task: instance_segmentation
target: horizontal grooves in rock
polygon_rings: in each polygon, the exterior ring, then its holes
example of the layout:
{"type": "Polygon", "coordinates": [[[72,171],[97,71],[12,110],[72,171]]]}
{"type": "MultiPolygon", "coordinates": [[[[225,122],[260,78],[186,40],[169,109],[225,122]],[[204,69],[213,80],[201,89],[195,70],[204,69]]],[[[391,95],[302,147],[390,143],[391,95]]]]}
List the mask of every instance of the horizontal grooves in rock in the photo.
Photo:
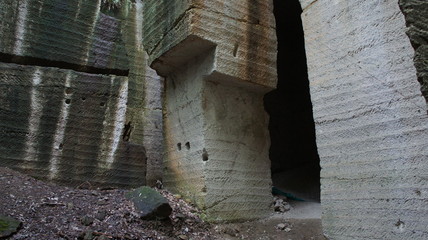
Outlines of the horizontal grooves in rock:
{"type": "Polygon", "coordinates": [[[426,227],[428,210],[426,196],[428,189],[428,119],[424,100],[421,96],[412,60],[413,51],[406,39],[404,22],[397,4],[392,2],[379,2],[355,1],[332,6],[328,1],[318,1],[306,9],[302,15],[303,19],[311,92],[316,129],[318,150],[321,160],[321,202],[323,209],[323,227],[327,236],[332,239],[425,239],[428,235],[426,227]]]}
{"type": "Polygon", "coordinates": [[[6,10],[0,13],[1,20],[0,25],[4,30],[0,35],[0,52],[4,54],[0,57],[11,59],[10,54],[17,61],[5,61],[22,64],[39,65],[33,61],[42,61],[42,66],[61,67],[78,71],[104,74],[127,75],[129,67],[125,46],[121,34],[121,21],[113,17],[100,13],[97,1],[85,1],[76,6],[77,2],[60,4],[53,1],[18,1],[5,0],[0,3],[1,8],[6,10]],[[46,65],[49,61],[53,65],[46,65]]]}
{"type": "Polygon", "coordinates": [[[57,68],[73,70],[79,72],[83,72],[93,74],[97,74],[110,75],[108,74],[119,76],[128,76],[130,70],[115,69],[111,69],[99,68],[91,66],[84,66],[67,62],[61,61],[47,60],[47,59],[25,56],[17,56],[9,54],[0,53],[0,61],[7,63],[11,63],[15,64],[35,66],[46,67],[53,67],[57,68]]]}
{"type": "Polygon", "coordinates": [[[136,186],[144,184],[146,167],[145,152],[141,145],[124,142],[117,142],[117,147],[113,151],[113,143],[121,138],[124,122],[118,121],[116,114],[116,110],[120,104],[126,104],[126,96],[122,92],[129,81],[127,77],[92,74],[49,67],[0,63],[0,89],[5,92],[0,98],[0,118],[0,132],[5,137],[0,140],[0,160],[6,165],[42,178],[49,178],[51,174],[55,173],[52,180],[68,184],[90,181],[98,184],[128,186],[136,186]],[[120,130],[118,139],[114,139],[112,132],[120,130]]]}
{"type": "Polygon", "coordinates": [[[160,55],[190,36],[196,36],[211,42],[217,45],[215,70],[230,77],[273,88],[276,84],[276,39],[272,9],[272,3],[268,1],[238,2],[216,0],[202,3],[198,2],[193,5],[185,2],[174,4],[152,1],[146,5],[144,30],[148,37],[144,39],[145,45],[152,58],[160,55]]]}

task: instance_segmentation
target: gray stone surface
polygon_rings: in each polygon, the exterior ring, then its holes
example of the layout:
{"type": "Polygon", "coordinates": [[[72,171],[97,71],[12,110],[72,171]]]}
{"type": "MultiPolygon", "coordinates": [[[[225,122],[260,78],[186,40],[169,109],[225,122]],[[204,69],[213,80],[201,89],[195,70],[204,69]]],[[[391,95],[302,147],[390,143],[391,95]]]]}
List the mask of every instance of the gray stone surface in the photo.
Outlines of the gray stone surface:
{"type": "Polygon", "coordinates": [[[11,235],[18,231],[20,227],[23,224],[20,221],[10,217],[2,216],[0,214],[0,238],[2,238],[2,239],[11,235]]]}
{"type": "Polygon", "coordinates": [[[162,120],[160,106],[161,102],[162,80],[147,65],[147,57],[142,44],[142,2],[123,4],[120,8],[110,11],[102,7],[102,1],[60,1],[52,0],[36,1],[32,0],[12,1],[0,2],[0,26],[8,31],[0,32],[0,50],[1,60],[0,89],[7,94],[0,95],[0,130],[0,164],[17,169],[38,177],[50,179],[68,184],[90,181],[97,184],[121,186],[139,186],[146,183],[151,184],[162,177],[160,160],[162,156],[162,120]]]}
{"type": "Polygon", "coordinates": [[[0,4],[0,26],[1,30],[0,35],[0,52],[16,56],[34,57],[34,58],[68,63],[73,64],[82,69],[90,67],[109,69],[128,70],[129,66],[124,41],[120,31],[121,23],[118,19],[101,12],[101,0],[71,0],[67,1],[57,0],[25,0],[21,1],[9,0],[2,0],[0,4]]]}
{"type": "Polygon", "coordinates": [[[147,160],[147,171],[146,180],[148,185],[153,186],[157,180],[162,180],[163,176],[163,159],[164,149],[163,144],[164,140],[163,135],[163,117],[162,112],[163,92],[164,82],[163,78],[159,77],[153,69],[147,67],[146,78],[144,79],[145,89],[143,124],[143,132],[144,138],[143,143],[146,148],[147,160]]]}
{"type": "Polygon", "coordinates": [[[405,17],[407,28],[406,32],[410,39],[412,45],[415,50],[414,60],[417,73],[418,79],[421,85],[422,92],[428,104],[428,1],[420,0],[400,0],[399,3],[402,11],[405,17]]]}
{"type": "Polygon", "coordinates": [[[144,15],[144,44],[148,51],[151,64],[161,75],[165,75],[169,72],[178,70],[182,63],[190,60],[201,52],[205,51],[215,46],[217,50],[215,56],[216,61],[215,70],[219,73],[260,87],[265,86],[273,89],[276,85],[276,38],[274,26],[273,6],[272,1],[261,0],[249,1],[231,1],[215,0],[211,1],[193,0],[185,1],[177,0],[167,1],[149,0],[145,2],[144,15]]]}
{"type": "Polygon", "coordinates": [[[127,193],[125,197],[133,202],[135,207],[139,212],[141,218],[146,219],[164,219],[168,218],[172,211],[172,209],[169,204],[168,200],[155,190],[149,187],[141,187],[127,193]]]}
{"type": "Polygon", "coordinates": [[[316,129],[318,150],[321,158],[321,202],[323,210],[322,220],[325,233],[330,239],[427,239],[428,210],[426,202],[428,181],[428,120],[426,104],[421,92],[412,59],[414,52],[406,35],[404,18],[396,1],[338,1],[318,0],[307,6],[302,15],[304,27],[310,84],[316,129]]]}
{"type": "Polygon", "coordinates": [[[145,160],[145,149],[140,145],[122,141],[122,128],[124,124],[125,112],[119,110],[125,106],[123,99],[127,92],[128,77],[120,77],[96,75],[60,69],[0,63],[0,90],[6,94],[0,95],[1,115],[0,161],[3,166],[7,166],[24,171],[38,177],[71,183],[85,181],[109,184],[125,185],[140,184],[144,182],[145,160]]]}
{"type": "Polygon", "coordinates": [[[270,162],[268,158],[269,141],[267,125],[267,117],[263,107],[263,95],[276,84],[275,53],[276,49],[271,1],[212,2],[194,1],[185,2],[181,1],[146,1],[144,33],[148,36],[143,40],[147,47],[153,67],[165,77],[164,135],[165,139],[164,182],[166,188],[180,193],[194,202],[206,212],[208,220],[215,221],[254,219],[268,215],[271,201],[271,193],[270,162]]]}
{"type": "Polygon", "coordinates": [[[206,212],[209,220],[214,221],[253,219],[268,215],[271,200],[270,187],[270,165],[268,157],[269,142],[267,126],[267,117],[263,110],[263,92],[258,92],[244,84],[230,82],[212,73],[213,65],[213,51],[203,54],[182,66],[182,70],[166,78],[165,127],[166,153],[164,163],[165,169],[164,183],[167,188],[175,192],[179,192],[194,202],[206,212]]]}

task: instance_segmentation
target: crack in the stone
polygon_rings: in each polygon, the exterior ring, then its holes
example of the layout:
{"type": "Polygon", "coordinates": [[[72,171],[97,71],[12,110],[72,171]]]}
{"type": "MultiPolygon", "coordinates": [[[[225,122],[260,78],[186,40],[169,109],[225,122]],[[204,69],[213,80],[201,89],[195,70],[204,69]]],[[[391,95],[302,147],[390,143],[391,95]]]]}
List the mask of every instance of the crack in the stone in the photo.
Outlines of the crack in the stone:
{"type": "Polygon", "coordinates": [[[302,8],[302,13],[304,11],[316,3],[318,0],[315,0],[313,1],[309,4],[303,9],[302,8]]]}
{"type": "Polygon", "coordinates": [[[7,63],[17,64],[22,65],[36,66],[43,67],[53,67],[62,69],[66,69],[73,70],[77,72],[81,72],[93,74],[109,75],[124,76],[128,76],[129,72],[129,69],[123,70],[125,69],[113,69],[94,67],[95,66],[82,65],[61,61],[52,60],[35,57],[27,56],[20,56],[4,53],[0,53],[0,62],[7,63]]]}

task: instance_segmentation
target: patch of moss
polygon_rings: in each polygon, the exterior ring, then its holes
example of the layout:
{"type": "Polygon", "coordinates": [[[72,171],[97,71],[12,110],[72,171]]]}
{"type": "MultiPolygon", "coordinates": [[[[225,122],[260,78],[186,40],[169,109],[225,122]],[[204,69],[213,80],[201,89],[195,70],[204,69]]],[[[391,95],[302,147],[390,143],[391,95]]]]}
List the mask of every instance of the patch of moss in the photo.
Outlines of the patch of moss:
{"type": "Polygon", "coordinates": [[[5,231],[7,228],[8,230],[8,227],[9,225],[7,221],[0,219],[0,232],[5,231]]]}
{"type": "Polygon", "coordinates": [[[110,10],[112,9],[119,8],[123,5],[127,3],[131,2],[131,0],[103,0],[103,4],[110,10]]]}
{"type": "Polygon", "coordinates": [[[9,236],[14,233],[18,230],[21,224],[21,222],[12,218],[3,216],[0,216],[0,238],[9,236]]]}

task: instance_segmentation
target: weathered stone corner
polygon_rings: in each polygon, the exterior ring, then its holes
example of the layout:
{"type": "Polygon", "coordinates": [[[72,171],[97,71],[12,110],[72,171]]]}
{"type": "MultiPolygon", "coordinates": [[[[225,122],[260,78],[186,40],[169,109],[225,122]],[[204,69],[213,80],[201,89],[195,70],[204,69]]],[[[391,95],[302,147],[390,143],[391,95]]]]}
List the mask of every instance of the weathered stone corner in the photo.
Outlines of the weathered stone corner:
{"type": "Polygon", "coordinates": [[[222,13],[208,4],[204,5],[195,0],[183,7],[183,1],[175,1],[179,5],[167,7],[159,5],[159,1],[148,1],[146,7],[146,34],[145,45],[149,52],[153,68],[166,78],[165,86],[164,129],[166,144],[164,183],[167,188],[180,193],[191,199],[206,212],[209,220],[214,221],[254,219],[268,215],[271,198],[270,187],[271,183],[270,172],[268,123],[268,119],[263,107],[263,95],[276,86],[276,45],[274,28],[262,20],[270,19],[272,6],[262,1],[257,4],[248,4],[243,13],[238,11],[239,6],[232,3],[223,3],[238,13],[243,19],[237,19],[222,13]],[[155,25],[150,22],[166,14],[174,17],[155,25]],[[258,11],[270,12],[261,20],[255,11],[250,9],[259,7],[258,11]]]}

